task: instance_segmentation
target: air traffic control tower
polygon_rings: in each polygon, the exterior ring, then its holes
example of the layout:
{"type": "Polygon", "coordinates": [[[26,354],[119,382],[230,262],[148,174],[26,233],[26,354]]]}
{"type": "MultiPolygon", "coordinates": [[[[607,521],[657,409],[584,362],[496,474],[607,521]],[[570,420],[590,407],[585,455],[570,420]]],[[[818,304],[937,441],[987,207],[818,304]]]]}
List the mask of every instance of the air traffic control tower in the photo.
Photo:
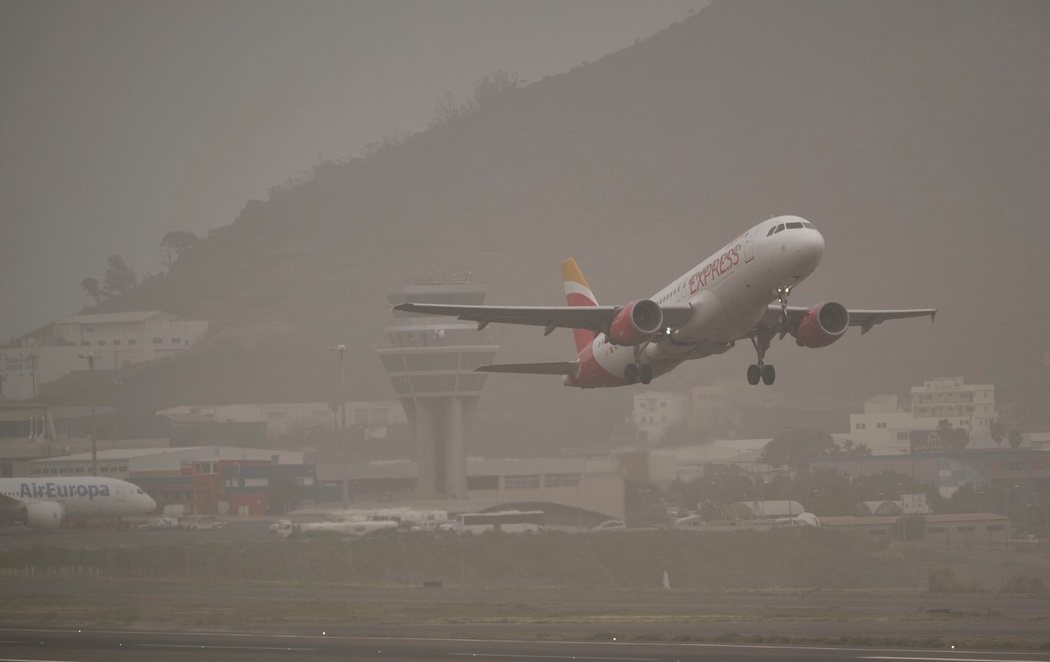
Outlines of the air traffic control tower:
{"type": "MultiPolygon", "coordinates": [[[[394,319],[386,331],[389,347],[377,350],[413,429],[416,441],[418,474],[417,491],[423,497],[466,498],[466,466],[464,438],[472,420],[487,374],[472,371],[479,365],[491,363],[498,349],[497,345],[484,342],[490,337],[478,331],[476,324],[446,317],[393,312],[394,319]]],[[[388,301],[393,305],[408,302],[452,304],[482,304],[486,293],[485,288],[471,283],[468,279],[446,278],[421,282],[388,295],[388,301]]]]}

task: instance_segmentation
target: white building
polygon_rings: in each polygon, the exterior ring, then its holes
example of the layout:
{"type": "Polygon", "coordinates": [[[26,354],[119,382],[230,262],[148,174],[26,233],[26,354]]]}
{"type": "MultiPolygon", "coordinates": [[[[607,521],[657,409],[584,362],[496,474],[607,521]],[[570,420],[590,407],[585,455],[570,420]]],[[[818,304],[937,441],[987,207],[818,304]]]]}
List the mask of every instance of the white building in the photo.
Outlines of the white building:
{"type": "Polygon", "coordinates": [[[868,446],[874,455],[901,454],[909,454],[909,435],[911,430],[916,429],[912,412],[901,407],[897,395],[876,395],[865,401],[863,413],[850,415],[850,434],[840,436],[850,439],[856,443],[868,446]]]}
{"type": "Polygon", "coordinates": [[[995,402],[995,386],[990,384],[965,384],[963,378],[937,378],[911,388],[911,409],[903,409],[895,395],[876,395],[864,402],[864,412],[850,415],[850,433],[835,438],[847,438],[870,447],[874,455],[905,454],[910,452],[910,432],[915,431],[928,431],[937,429],[941,421],[947,420],[952,427],[965,429],[970,435],[972,447],[990,439],[990,427],[998,418],[995,402]]]}
{"type": "MultiPolygon", "coordinates": [[[[280,437],[290,434],[317,428],[334,429],[341,423],[338,412],[327,402],[304,402],[300,403],[279,403],[179,406],[159,411],[155,413],[180,424],[207,423],[265,423],[268,437],[280,437]]],[[[346,427],[358,426],[364,429],[366,439],[386,439],[388,426],[408,424],[405,413],[399,401],[348,401],[346,405],[346,427]]]]}
{"type": "Polygon", "coordinates": [[[652,391],[647,391],[634,396],[634,405],[632,413],[632,421],[638,440],[650,444],[658,442],[673,428],[684,426],[688,413],[689,400],[684,394],[652,391]]]}
{"type": "Polygon", "coordinates": [[[56,321],[37,335],[25,339],[16,347],[0,349],[0,370],[3,380],[3,396],[14,401],[34,398],[42,385],[57,380],[74,370],[88,370],[87,360],[78,357],[88,352],[98,355],[94,369],[109,370],[158,359],[186,350],[206,334],[208,325],[205,321],[184,320],[160,311],[133,312],[75,315],[56,321]]]}
{"type": "MultiPolygon", "coordinates": [[[[190,465],[199,473],[215,473],[215,463],[222,461],[262,461],[274,464],[303,464],[303,452],[219,446],[199,446],[197,447],[116,449],[97,452],[98,475],[123,479],[133,475],[140,475],[155,472],[177,472],[190,465]]],[[[91,471],[91,452],[34,460],[29,463],[32,476],[64,476],[89,475],[91,471]]]]}
{"type": "Polygon", "coordinates": [[[960,427],[968,430],[972,438],[985,438],[990,436],[990,427],[998,418],[995,400],[995,387],[991,384],[965,384],[963,378],[938,378],[911,388],[912,413],[916,421],[916,429],[925,430],[936,429],[939,421],[947,419],[953,427],[960,427]]]}

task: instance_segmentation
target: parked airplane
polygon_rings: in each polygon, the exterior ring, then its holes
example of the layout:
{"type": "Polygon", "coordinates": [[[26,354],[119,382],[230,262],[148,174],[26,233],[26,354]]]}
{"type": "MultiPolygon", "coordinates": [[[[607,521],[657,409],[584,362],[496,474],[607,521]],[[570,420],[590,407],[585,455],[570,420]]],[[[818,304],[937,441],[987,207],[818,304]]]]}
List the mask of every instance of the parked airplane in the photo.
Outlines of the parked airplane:
{"type": "Polygon", "coordinates": [[[31,529],[55,529],[67,520],[80,520],[100,518],[117,518],[130,515],[144,515],[157,509],[157,503],[136,485],[119,479],[89,476],[84,477],[16,478],[0,478],[0,521],[17,522],[31,529]]]}
{"type": "Polygon", "coordinates": [[[651,297],[616,306],[600,306],[572,257],[561,265],[568,306],[503,306],[406,303],[395,306],[395,311],[444,315],[477,322],[479,331],[492,322],[541,326],[546,336],[558,328],[573,328],[578,354],[566,362],[482,365],[477,371],[561,375],[565,385],[586,388],[620,386],[639,382],[646,384],[685,361],[727,352],[739,340],[750,339],[758,359],[746,369],[749,384],[774,384],[776,370],[764,360],[773,338],[792,334],[799,346],[813,348],[826,347],[840,338],[849,326],[860,326],[862,334],[885,320],[935,315],[937,309],[878,310],[850,310],[835,301],[804,307],[788,306],[788,298],[793,289],[815,270],[824,253],[825,239],[811,222],[796,216],[781,216],[759,223],[651,297]]]}

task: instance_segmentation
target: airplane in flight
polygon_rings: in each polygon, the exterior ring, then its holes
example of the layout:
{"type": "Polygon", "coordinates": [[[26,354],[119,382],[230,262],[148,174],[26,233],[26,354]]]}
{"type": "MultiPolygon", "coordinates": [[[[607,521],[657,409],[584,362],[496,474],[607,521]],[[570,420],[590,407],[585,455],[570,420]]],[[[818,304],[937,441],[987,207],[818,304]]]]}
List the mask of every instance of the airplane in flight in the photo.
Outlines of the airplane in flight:
{"type": "Polygon", "coordinates": [[[601,307],[572,257],[561,264],[567,306],[503,306],[405,303],[394,306],[394,311],[444,315],[477,322],[479,331],[492,322],[541,326],[546,336],[558,328],[572,328],[578,352],[572,360],[561,362],[482,365],[475,370],[487,372],[562,375],[564,385],[583,388],[611,387],[650,382],[688,360],[724,353],[746,338],[753,345],[758,360],[747,368],[747,383],[773,385],[776,369],[764,360],[774,337],[793,336],[800,347],[822,348],[840,339],[849,326],[860,326],[862,334],[886,320],[929,316],[933,320],[937,309],[850,310],[834,300],[807,307],[788,306],[788,296],[821,262],[826,242],[814,224],[798,216],[779,216],[754,226],[648,299],[636,300],[623,305],[601,307]]]}
{"type": "Polygon", "coordinates": [[[0,521],[19,524],[30,529],[56,529],[64,522],[100,518],[118,518],[130,515],[144,515],[156,510],[157,503],[138,486],[119,479],[89,476],[85,477],[13,478],[0,478],[0,521]]]}

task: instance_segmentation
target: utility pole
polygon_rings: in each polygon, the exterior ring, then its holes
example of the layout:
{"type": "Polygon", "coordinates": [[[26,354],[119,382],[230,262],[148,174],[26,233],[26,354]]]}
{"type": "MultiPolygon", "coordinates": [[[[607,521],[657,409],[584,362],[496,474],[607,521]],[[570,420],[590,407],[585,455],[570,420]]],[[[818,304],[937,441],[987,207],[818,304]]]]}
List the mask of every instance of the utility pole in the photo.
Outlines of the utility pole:
{"type": "Polygon", "coordinates": [[[340,429],[345,433],[346,429],[346,417],[347,395],[345,370],[344,355],[347,348],[345,344],[340,344],[328,350],[338,353],[339,364],[340,390],[339,398],[341,413],[340,429]]]}
{"type": "Polygon", "coordinates": [[[29,355],[31,371],[32,385],[32,397],[35,399],[37,395],[37,363],[38,355],[30,353],[29,355]]]}
{"type": "Polygon", "coordinates": [[[87,361],[91,378],[91,385],[89,391],[91,442],[91,473],[94,477],[98,475],[97,466],[97,451],[95,421],[95,411],[96,385],[94,374],[95,366],[95,362],[100,356],[93,352],[88,352],[90,353],[78,355],[78,357],[87,361]]]}

